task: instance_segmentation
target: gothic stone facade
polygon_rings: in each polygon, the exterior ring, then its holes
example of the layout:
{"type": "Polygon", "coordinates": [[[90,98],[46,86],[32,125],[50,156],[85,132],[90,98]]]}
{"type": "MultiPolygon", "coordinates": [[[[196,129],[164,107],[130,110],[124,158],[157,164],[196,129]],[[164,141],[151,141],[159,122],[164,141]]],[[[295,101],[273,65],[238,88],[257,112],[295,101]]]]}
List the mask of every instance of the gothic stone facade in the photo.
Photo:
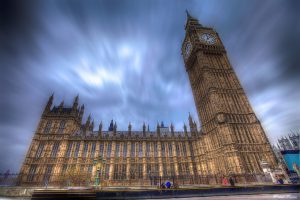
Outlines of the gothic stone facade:
{"type": "Polygon", "coordinates": [[[83,182],[92,184],[96,173],[96,165],[94,165],[94,159],[100,156],[106,161],[100,164],[100,173],[102,184],[113,185],[147,185],[152,184],[156,177],[182,178],[187,176],[194,177],[215,175],[252,174],[262,173],[261,161],[268,162],[270,166],[275,167],[276,163],[274,154],[262,127],[251,107],[245,93],[228,60],[225,49],[216,31],[211,28],[204,27],[194,18],[188,14],[186,26],[186,34],[182,47],[182,52],[186,69],[191,85],[198,115],[202,123],[201,131],[197,130],[196,122],[189,115],[189,133],[185,124],[183,132],[175,131],[173,125],[167,127],[158,124],[156,131],[150,131],[145,124],[141,127],[143,131],[132,131],[130,123],[127,131],[117,131],[117,123],[111,123],[108,131],[103,131],[101,122],[98,131],[94,131],[94,125],[89,116],[86,122],[82,125],[82,119],[84,112],[84,106],[78,107],[78,96],[74,101],[73,106],[65,107],[62,102],[59,106],[52,107],[53,95],[49,100],[44,111],[21,169],[20,176],[21,185],[29,185],[60,184],[65,185],[70,184],[70,178],[74,184],[83,182]]]}

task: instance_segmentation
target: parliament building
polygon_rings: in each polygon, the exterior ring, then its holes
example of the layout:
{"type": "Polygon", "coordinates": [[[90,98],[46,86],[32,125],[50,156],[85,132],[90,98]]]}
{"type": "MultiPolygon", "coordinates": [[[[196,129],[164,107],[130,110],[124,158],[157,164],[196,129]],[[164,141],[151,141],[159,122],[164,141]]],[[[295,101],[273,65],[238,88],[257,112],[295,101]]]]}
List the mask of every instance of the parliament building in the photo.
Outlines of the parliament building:
{"type": "MultiPolygon", "coordinates": [[[[198,21],[187,13],[187,21],[185,27],[186,34],[182,46],[182,54],[186,71],[188,75],[198,115],[201,122],[201,129],[197,130],[197,125],[190,114],[188,118],[189,124],[184,126],[182,131],[175,131],[173,125],[166,126],[162,123],[157,124],[156,130],[149,130],[149,125],[141,124],[140,131],[133,131],[130,123],[127,130],[118,130],[116,122],[111,121],[108,130],[103,130],[101,121],[96,132],[94,123],[90,116],[83,123],[84,105],[79,106],[79,97],[75,97],[73,105],[68,107],[62,102],[59,106],[53,106],[53,94],[48,100],[20,171],[20,185],[37,186],[51,185],[55,186],[80,185],[94,185],[97,177],[102,186],[131,185],[155,185],[162,181],[169,180],[184,184],[218,184],[218,177],[233,176],[239,181],[263,174],[261,163],[267,163],[272,168],[276,167],[277,163],[272,149],[267,137],[249,102],[245,93],[229,61],[226,51],[218,34],[214,29],[201,25],[198,21]]],[[[253,183],[258,179],[252,179],[253,183]]]]}

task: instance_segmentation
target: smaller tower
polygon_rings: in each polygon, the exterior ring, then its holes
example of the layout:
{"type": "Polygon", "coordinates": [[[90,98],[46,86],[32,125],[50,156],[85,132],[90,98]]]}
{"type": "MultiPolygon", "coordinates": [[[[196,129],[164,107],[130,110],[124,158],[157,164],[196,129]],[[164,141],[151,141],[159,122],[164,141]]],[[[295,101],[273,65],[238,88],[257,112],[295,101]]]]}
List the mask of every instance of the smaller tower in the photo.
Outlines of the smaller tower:
{"type": "Polygon", "coordinates": [[[44,110],[44,114],[48,113],[49,112],[50,112],[52,104],[53,104],[54,95],[52,92],[52,94],[49,98],[45,108],[44,110]]]}
{"type": "Polygon", "coordinates": [[[158,122],[157,123],[157,134],[159,138],[160,136],[160,126],[158,122]]]}
{"type": "Polygon", "coordinates": [[[114,127],[113,120],[111,120],[110,125],[108,129],[108,131],[113,131],[113,127],[114,129],[113,125],[114,127]]]}
{"type": "Polygon", "coordinates": [[[186,136],[187,134],[187,127],[185,123],[184,124],[184,132],[186,136]]]}
{"type": "Polygon", "coordinates": [[[131,133],[132,127],[131,123],[129,121],[128,130],[128,136],[131,137],[131,133]]]}
{"type": "Polygon", "coordinates": [[[171,130],[171,136],[174,137],[175,136],[174,131],[174,127],[172,122],[170,126],[171,130]]]}
{"type": "Polygon", "coordinates": [[[117,125],[116,120],[113,127],[113,130],[115,134],[117,131],[117,125]]]}
{"type": "Polygon", "coordinates": [[[147,136],[146,135],[146,126],[144,121],[143,126],[143,137],[147,136]]]}
{"type": "Polygon", "coordinates": [[[84,105],[83,103],[80,109],[79,116],[79,120],[81,123],[82,119],[82,118],[84,114],[84,105]]]}
{"type": "Polygon", "coordinates": [[[102,136],[102,126],[103,128],[102,120],[99,125],[98,134],[101,138],[102,136]]]}
{"type": "Polygon", "coordinates": [[[77,111],[79,99],[79,95],[77,95],[74,100],[73,104],[72,109],[73,112],[77,111]]]}

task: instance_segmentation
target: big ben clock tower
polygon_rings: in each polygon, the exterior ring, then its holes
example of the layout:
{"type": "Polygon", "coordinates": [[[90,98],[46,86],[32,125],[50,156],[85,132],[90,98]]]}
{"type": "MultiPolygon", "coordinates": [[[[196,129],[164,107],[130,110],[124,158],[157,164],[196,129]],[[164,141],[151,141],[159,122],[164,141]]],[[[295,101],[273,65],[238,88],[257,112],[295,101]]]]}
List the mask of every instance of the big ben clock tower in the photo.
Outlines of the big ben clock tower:
{"type": "Polygon", "coordinates": [[[275,167],[276,163],[273,151],[262,127],[254,112],[240,83],[227,57],[226,51],[218,34],[214,29],[203,26],[187,12],[187,20],[185,28],[186,32],[185,38],[182,45],[182,53],[186,69],[190,82],[198,115],[202,125],[202,134],[198,137],[197,146],[199,154],[197,170],[199,174],[231,174],[262,173],[261,162],[268,162],[270,166],[275,167]]]}

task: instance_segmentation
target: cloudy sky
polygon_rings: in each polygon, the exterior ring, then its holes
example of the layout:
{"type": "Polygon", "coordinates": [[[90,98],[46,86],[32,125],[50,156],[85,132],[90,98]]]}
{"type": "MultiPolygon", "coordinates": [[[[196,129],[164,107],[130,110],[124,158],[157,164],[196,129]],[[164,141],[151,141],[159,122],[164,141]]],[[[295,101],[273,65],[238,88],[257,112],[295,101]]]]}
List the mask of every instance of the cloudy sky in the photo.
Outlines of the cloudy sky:
{"type": "Polygon", "coordinates": [[[141,130],[143,121],[150,124],[150,129],[154,129],[157,122],[164,120],[165,124],[174,123],[177,130],[181,130],[189,112],[196,118],[196,111],[188,79],[184,67],[180,51],[181,44],[184,37],[184,26],[186,19],[185,8],[204,25],[215,28],[220,35],[227,50],[231,62],[245,90],[256,113],[272,142],[292,129],[299,129],[300,115],[300,84],[299,3],[295,1],[272,0],[268,1],[235,1],[191,1],[187,0],[175,1],[160,0],[118,1],[105,1],[0,1],[0,89],[1,93],[0,104],[0,173],[8,169],[17,173],[24,158],[46,102],[51,93],[55,92],[55,105],[64,100],[66,105],[71,105],[74,97],[79,94],[81,103],[85,104],[86,110],[85,119],[90,112],[97,126],[102,119],[106,130],[111,119],[117,120],[118,128],[126,130],[130,120],[134,130],[141,130]]]}

